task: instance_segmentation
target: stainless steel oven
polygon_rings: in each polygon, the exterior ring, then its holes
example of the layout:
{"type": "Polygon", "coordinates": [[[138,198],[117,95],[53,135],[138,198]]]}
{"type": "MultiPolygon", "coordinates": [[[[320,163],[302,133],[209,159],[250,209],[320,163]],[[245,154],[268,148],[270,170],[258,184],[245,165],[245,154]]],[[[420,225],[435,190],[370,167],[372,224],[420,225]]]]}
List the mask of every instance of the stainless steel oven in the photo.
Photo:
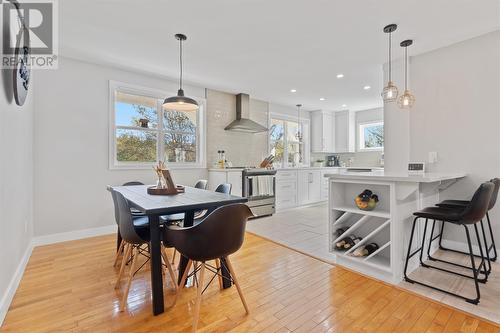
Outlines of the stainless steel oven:
{"type": "Polygon", "coordinates": [[[275,180],[276,170],[253,168],[255,169],[244,169],[242,178],[243,184],[242,192],[243,196],[248,198],[247,204],[255,215],[258,217],[271,215],[275,213],[275,200],[276,178],[275,180]]]}

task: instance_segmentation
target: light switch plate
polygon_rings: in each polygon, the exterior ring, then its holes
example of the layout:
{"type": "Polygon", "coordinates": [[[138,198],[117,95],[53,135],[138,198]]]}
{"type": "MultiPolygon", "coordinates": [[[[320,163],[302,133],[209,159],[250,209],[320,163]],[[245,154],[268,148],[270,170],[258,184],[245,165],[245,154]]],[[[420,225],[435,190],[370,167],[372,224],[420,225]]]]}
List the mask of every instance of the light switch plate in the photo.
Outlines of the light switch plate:
{"type": "Polygon", "coordinates": [[[429,152],[428,155],[428,162],[431,163],[436,163],[438,159],[438,155],[437,152],[429,152]]]}

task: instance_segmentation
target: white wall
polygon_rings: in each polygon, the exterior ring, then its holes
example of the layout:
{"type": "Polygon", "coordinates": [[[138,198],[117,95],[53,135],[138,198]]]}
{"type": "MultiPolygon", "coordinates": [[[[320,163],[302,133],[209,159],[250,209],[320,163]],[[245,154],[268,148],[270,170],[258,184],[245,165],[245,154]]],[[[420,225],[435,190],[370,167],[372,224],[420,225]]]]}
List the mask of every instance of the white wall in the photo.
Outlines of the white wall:
{"type": "MultiPolygon", "coordinates": [[[[217,158],[217,150],[224,150],[226,154],[226,159],[232,162],[234,166],[254,166],[261,162],[267,154],[267,132],[255,133],[247,133],[232,131],[227,131],[223,129],[236,118],[236,95],[228,93],[212,90],[207,90],[207,149],[208,167],[212,167],[217,158]]],[[[250,111],[249,118],[254,121],[268,128],[268,103],[258,100],[250,99],[250,111]]]]}
{"type": "MultiPolygon", "coordinates": [[[[0,84],[0,243],[2,247],[0,254],[0,326],[2,322],[23,268],[23,259],[30,250],[33,228],[33,115],[34,111],[33,94],[35,84],[32,74],[31,89],[26,102],[23,107],[17,106],[13,98],[12,81],[12,70],[2,70],[0,84]]],[[[0,45],[2,45],[2,39],[0,35],[0,45]]],[[[0,7],[0,17],[2,12],[0,7]]]]}
{"type": "MultiPolygon", "coordinates": [[[[37,78],[39,83],[35,96],[37,107],[35,118],[36,127],[34,131],[35,147],[35,236],[39,236],[105,226],[115,224],[110,196],[106,189],[107,184],[119,184],[132,180],[138,180],[147,183],[154,183],[154,173],[149,170],[108,170],[108,81],[112,80],[173,92],[177,91],[177,83],[109,67],[100,66],[61,57],[58,70],[40,72],[37,78]]],[[[174,180],[178,183],[192,184],[198,179],[207,177],[206,169],[173,170],[174,180]]],[[[205,89],[186,86],[185,91],[187,95],[204,97],[205,89]]]]}
{"type": "MultiPolygon", "coordinates": [[[[434,151],[438,153],[438,163],[427,166],[430,171],[444,172],[465,171],[468,176],[442,193],[442,198],[470,198],[473,192],[481,182],[494,177],[500,177],[500,30],[485,35],[425,54],[413,57],[411,67],[411,86],[417,99],[413,109],[409,111],[410,121],[411,160],[426,161],[430,152],[434,151]]],[[[500,201],[491,214],[497,241],[500,242],[500,201]]],[[[453,240],[464,240],[463,230],[457,235],[449,235],[453,240]]]]}

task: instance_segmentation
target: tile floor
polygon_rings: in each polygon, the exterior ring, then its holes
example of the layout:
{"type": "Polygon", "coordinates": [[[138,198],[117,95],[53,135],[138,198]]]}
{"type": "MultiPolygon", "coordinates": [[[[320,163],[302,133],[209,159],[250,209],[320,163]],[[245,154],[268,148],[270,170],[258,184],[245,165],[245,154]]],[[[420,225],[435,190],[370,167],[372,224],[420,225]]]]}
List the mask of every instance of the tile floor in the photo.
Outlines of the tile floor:
{"type": "MultiPolygon", "coordinates": [[[[247,231],[323,261],[333,263],[333,257],[328,251],[328,218],[327,203],[308,207],[292,209],[280,212],[272,216],[248,221],[247,231]]],[[[400,287],[422,295],[451,306],[486,319],[494,323],[500,324],[500,262],[493,263],[492,272],[487,283],[480,285],[481,301],[480,305],[473,305],[459,299],[421,286],[403,282],[399,283],[400,287]]],[[[413,278],[427,279],[432,284],[450,287],[455,291],[471,295],[474,286],[472,280],[420,267],[409,276],[413,278]]],[[[457,255],[449,252],[436,256],[453,256],[457,255]]],[[[462,260],[464,257],[454,257],[453,260],[462,260]]]]}

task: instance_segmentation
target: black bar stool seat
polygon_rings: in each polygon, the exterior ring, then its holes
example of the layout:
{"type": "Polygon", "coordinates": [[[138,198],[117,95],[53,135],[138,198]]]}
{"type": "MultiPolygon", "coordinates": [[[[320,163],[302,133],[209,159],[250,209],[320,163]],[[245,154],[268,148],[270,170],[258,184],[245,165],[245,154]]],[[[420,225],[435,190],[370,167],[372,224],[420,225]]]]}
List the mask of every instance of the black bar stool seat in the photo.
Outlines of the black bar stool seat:
{"type": "Polygon", "coordinates": [[[491,182],[484,182],[476,191],[472,199],[465,207],[458,209],[439,207],[428,207],[414,213],[415,218],[413,222],[411,234],[409,242],[404,270],[404,277],[407,282],[420,284],[420,285],[461,298],[472,304],[478,304],[480,299],[479,282],[486,282],[489,273],[486,268],[486,262],[477,225],[486,215],[495,185],[491,182]],[[432,257],[430,251],[432,242],[441,236],[434,236],[434,232],[436,221],[442,221],[442,224],[449,223],[464,227],[469,251],[471,266],[466,266],[432,257]],[[460,276],[473,279],[475,284],[476,294],[476,298],[470,298],[435,286],[425,282],[417,281],[409,277],[407,272],[409,260],[418,253],[419,255],[419,263],[422,267],[434,269],[460,276]],[[428,244],[427,253],[429,260],[438,261],[457,266],[472,271],[472,276],[464,274],[448,269],[427,264],[423,259],[423,253],[426,241],[428,221],[433,219],[433,223],[428,244]],[[411,253],[413,239],[416,225],[419,219],[425,219],[424,228],[420,247],[411,253]],[[471,238],[469,230],[469,226],[473,226],[475,232],[480,254],[481,261],[476,269],[475,257],[472,248],[471,238]],[[479,279],[479,274],[484,274],[484,279],[479,279]]]}
{"type": "Polygon", "coordinates": [[[450,208],[432,207],[428,207],[416,212],[412,215],[422,218],[437,220],[460,224],[462,213],[461,215],[461,211],[454,209],[450,208]]]}

